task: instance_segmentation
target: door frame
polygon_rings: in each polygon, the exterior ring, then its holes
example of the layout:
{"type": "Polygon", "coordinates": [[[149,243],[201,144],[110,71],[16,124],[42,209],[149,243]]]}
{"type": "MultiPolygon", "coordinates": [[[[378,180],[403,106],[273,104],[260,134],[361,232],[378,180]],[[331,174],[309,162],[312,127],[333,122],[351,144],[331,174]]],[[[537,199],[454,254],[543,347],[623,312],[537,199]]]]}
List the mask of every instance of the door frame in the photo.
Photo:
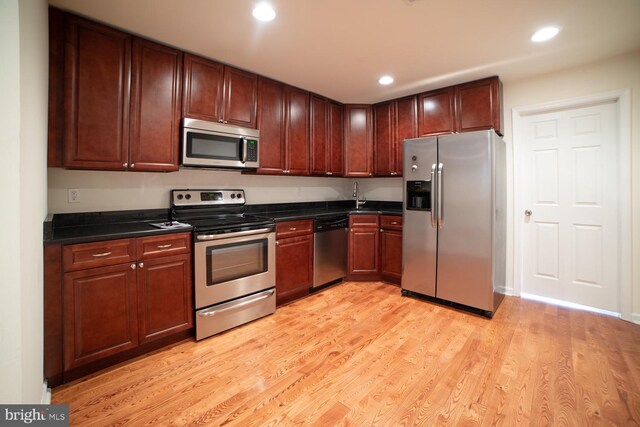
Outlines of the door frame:
{"type": "MultiPolygon", "coordinates": [[[[618,164],[618,199],[619,243],[620,257],[618,263],[619,270],[618,311],[623,319],[632,321],[632,267],[631,254],[632,243],[631,168],[631,97],[630,88],[574,98],[512,108],[513,138],[513,203],[514,209],[512,218],[514,226],[513,282],[515,295],[523,296],[523,239],[524,228],[521,219],[526,203],[521,190],[524,186],[523,168],[518,166],[524,165],[522,142],[525,138],[524,118],[533,115],[596,105],[612,103],[617,104],[617,122],[618,146],[617,150],[618,164]]],[[[591,310],[607,314],[618,314],[592,308],[591,310]]],[[[587,308],[569,303],[564,303],[565,306],[587,308]]]]}

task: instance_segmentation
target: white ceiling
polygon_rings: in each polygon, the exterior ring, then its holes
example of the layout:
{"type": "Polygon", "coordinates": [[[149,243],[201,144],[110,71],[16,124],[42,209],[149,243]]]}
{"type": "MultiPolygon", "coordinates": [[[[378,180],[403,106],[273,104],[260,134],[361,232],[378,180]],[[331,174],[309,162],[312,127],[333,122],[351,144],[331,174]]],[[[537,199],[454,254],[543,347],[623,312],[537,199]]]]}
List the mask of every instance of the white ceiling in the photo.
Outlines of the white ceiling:
{"type": "Polygon", "coordinates": [[[640,49],[640,0],[270,0],[277,13],[276,19],[268,23],[257,22],[251,15],[255,0],[51,0],[51,4],[141,35],[306,89],[346,103],[371,103],[497,74],[504,82],[585,63],[640,49]],[[535,29],[548,24],[561,25],[562,31],[554,40],[535,45],[528,40],[535,29]],[[382,74],[393,75],[396,82],[386,88],[376,82],[382,74]]]}

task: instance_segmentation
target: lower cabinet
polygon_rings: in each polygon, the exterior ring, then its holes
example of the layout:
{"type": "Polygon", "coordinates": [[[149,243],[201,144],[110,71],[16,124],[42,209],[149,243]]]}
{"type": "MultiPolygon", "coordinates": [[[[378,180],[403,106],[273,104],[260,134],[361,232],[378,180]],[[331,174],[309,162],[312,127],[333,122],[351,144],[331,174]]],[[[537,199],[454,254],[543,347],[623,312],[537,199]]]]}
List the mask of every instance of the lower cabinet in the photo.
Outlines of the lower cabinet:
{"type": "Polygon", "coordinates": [[[383,280],[398,284],[401,280],[402,268],[402,217],[394,215],[351,215],[350,219],[349,240],[349,258],[348,263],[349,273],[348,280],[358,281],[367,280],[383,280]]]}
{"type": "Polygon", "coordinates": [[[401,281],[402,269],[402,216],[393,216],[381,215],[380,220],[380,263],[382,279],[399,285],[401,281]]]}
{"type": "Polygon", "coordinates": [[[193,317],[191,283],[191,255],[179,255],[178,256],[158,258],[138,263],[143,265],[138,269],[137,280],[139,340],[140,344],[164,337],[191,327],[193,317]]]}
{"type": "Polygon", "coordinates": [[[53,386],[81,375],[66,375],[80,367],[90,372],[92,363],[98,368],[120,361],[115,359],[109,364],[106,360],[114,356],[132,357],[162,345],[163,338],[171,339],[181,332],[187,333],[193,325],[193,315],[190,232],[148,237],[66,245],[57,250],[45,247],[45,318],[45,377],[53,379],[53,386]],[[62,302],[61,308],[54,305],[57,300],[62,302]]]}
{"type": "Polygon", "coordinates": [[[289,221],[276,224],[276,304],[280,305],[308,294],[313,282],[313,220],[302,220],[300,221],[289,221]]]}
{"type": "Polygon", "coordinates": [[[379,262],[379,219],[378,215],[351,215],[349,219],[348,266],[348,280],[378,280],[380,275],[379,262]]]}
{"type": "Polygon", "coordinates": [[[102,267],[65,273],[64,278],[64,369],[68,370],[105,357],[136,347],[138,343],[138,331],[136,271],[127,264],[120,264],[114,266],[102,267]]]}

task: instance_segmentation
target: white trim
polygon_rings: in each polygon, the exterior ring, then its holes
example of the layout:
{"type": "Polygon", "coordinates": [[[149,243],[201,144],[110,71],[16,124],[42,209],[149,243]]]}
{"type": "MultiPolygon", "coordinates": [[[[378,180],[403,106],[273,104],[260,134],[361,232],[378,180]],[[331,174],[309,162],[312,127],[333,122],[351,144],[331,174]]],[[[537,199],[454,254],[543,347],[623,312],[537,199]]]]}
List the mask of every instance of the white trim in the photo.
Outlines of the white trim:
{"type": "Polygon", "coordinates": [[[548,304],[555,305],[567,308],[575,309],[585,311],[597,313],[619,318],[622,317],[620,313],[613,312],[606,310],[599,309],[592,307],[564,301],[551,298],[543,297],[523,292],[521,294],[521,298],[531,300],[542,302],[548,304]]]}
{"type": "Polygon", "coordinates": [[[44,380],[43,385],[41,399],[41,404],[45,404],[47,405],[51,404],[51,390],[48,386],[47,380],[44,380]]]}
{"type": "Polygon", "coordinates": [[[633,313],[632,316],[632,322],[638,324],[640,324],[640,313],[633,313]]]}
{"type": "Polygon", "coordinates": [[[518,143],[524,139],[522,121],[524,117],[536,114],[609,103],[617,104],[618,155],[619,231],[620,258],[619,263],[619,308],[622,318],[629,321],[640,322],[632,312],[631,232],[632,228],[631,209],[631,95],[629,88],[604,93],[533,105],[512,108],[513,137],[513,201],[514,205],[513,222],[514,226],[513,267],[513,291],[515,295],[522,295],[523,265],[522,235],[523,231],[522,222],[518,220],[520,214],[524,209],[525,204],[523,199],[524,195],[518,190],[522,187],[523,179],[517,165],[522,163],[521,154],[518,143]]]}

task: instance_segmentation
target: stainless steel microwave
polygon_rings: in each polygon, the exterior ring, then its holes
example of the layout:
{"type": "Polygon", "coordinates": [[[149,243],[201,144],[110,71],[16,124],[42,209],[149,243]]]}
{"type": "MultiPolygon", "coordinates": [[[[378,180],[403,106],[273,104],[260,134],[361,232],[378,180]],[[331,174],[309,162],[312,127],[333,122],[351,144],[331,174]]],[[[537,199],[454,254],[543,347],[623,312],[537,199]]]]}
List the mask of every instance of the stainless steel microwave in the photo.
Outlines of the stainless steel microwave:
{"type": "Polygon", "coordinates": [[[229,125],[186,118],[183,122],[182,157],[182,165],[192,167],[233,168],[254,169],[259,167],[259,130],[244,128],[229,125]]]}

